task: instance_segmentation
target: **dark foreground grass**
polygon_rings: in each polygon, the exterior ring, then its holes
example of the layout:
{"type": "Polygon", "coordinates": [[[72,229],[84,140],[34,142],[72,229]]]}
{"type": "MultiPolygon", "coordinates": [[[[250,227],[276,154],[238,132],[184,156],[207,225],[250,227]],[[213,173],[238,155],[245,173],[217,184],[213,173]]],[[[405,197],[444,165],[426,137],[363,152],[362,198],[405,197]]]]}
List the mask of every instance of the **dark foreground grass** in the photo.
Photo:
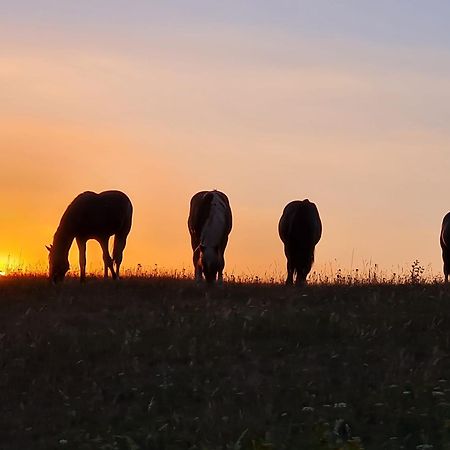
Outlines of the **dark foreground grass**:
{"type": "Polygon", "coordinates": [[[450,449],[450,291],[439,285],[312,286],[297,290],[274,285],[230,285],[207,292],[187,280],[135,278],[116,283],[91,280],[81,287],[74,279],[54,288],[41,278],[0,279],[0,449],[129,449],[332,449],[345,448],[386,449],[450,449]]]}

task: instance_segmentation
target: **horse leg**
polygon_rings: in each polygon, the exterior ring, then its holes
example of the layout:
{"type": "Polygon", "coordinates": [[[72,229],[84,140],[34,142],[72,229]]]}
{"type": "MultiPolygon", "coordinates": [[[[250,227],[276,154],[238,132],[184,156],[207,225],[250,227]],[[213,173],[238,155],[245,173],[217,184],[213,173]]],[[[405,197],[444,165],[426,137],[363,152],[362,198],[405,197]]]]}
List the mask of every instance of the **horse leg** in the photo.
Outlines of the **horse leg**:
{"type": "Polygon", "coordinates": [[[294,271],[294,267],[292,262],[290,258],[288,256],[287,258],[287,272],[286,285],[292,285],[293,283],[294,271]]]}
{"type": "Polygon", "coordinates": [[[217,273],[217,284],[220,286],[224,285],[223,284],[223,268],[219,268],[218,272],[217,273]]]}
{"type": "Polygon", "coordinates": [[[219,250],[219,259],[218,276],[218,280],[217,278],[218,284],[222,285],[223,283],[223,270],[225,266],[224,253],[224,248],[219,250]]]}
{"type": "Polygon", "coordinates": [[[201,267],[198,263],[198,261],[196,265],[194,261],[195,275],[195,279],[197,282],[201,282],[203,277],[203,272],[201,267]]]}
{"type": "Polygon", "coordinates": [[[202,269],[200,263],[200,250],[198,247],[195,251],[194,249],[193,258],[194,270],[195,276],[195,280],[199,283],[202,279],[202,269]]]}
{"type": "Polygon", "coordinates": [[[78,244],[79,254],[80,278],[80,282],[84,282],[86,277],[86,240],[80,238],[76,238],[77,246],[78,244]]]}
{"type": "Polygon", "coordinates": [[[286,257],[287,263],[287,276],[285,284],[288,286],[293,284],[294,270],[293,258],[291,254],[290,248],[285,244],[284,247],[284,252],[286,257]]]}
{"type": "Polygon", "coordinates": [[[446,248],[442,250],[443,263],[443,268],[445,280],[445,284],[446,282],[447,284],[450,271],[450,253],[446,248]]]}
{"type": "Polygon", "coordinates": [[[108,278],[108,268],[111,272],[112,278],[116,280],[117,276],[113,266],[113,261],[109,253],[108,245],[109,239],[108,237],[103,239],[99,240],[103,253],[104,269],[104,278],[108,278]]]}
{"type": "Polygon", "coordinates": [[[113,254],[112,258],[115,264],[117,278],[119,278],[119,275],[120,267],[123,257],[123,251],[125,247],[126,243],[126,236],[119,236],[117,233],[114,238],[114,241],[113,254]]]}

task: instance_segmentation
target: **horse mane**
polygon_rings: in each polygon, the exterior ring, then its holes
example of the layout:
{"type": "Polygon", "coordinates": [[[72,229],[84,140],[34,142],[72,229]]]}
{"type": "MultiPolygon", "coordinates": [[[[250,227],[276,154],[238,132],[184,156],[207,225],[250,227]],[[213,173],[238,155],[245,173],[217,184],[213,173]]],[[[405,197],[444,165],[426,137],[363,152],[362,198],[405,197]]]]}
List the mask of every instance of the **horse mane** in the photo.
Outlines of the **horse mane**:
{"type": "Polygon", "coordinates": [[[87,191],[76,196],[69,204],[61,217],[59,224],[56,231],[54,235],[54,240],[60,240],[58,239],[66,240],[72,234],[72,230],[78,217],[78,212],[81,207],[88,196],[97,195],[93,192],[87,191]]]}

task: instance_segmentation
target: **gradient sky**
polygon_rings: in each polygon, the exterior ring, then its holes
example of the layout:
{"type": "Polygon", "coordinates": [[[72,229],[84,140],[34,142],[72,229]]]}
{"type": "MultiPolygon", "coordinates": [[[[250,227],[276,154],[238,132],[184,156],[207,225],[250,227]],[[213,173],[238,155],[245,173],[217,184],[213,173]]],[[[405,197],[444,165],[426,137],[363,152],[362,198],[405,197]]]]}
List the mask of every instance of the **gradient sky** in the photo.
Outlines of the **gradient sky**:
{"type": "MultiPolygon", "coordinates": [[[[407,270],[415,258],[438,273],[441,269],[438,235],[442,217],[450,208],[448,184],[450,168],[450,3],[443,1],[231,1],[98,1],[19,1],[0,3],[0,185],[1,189],[0,270],[8,263],[45,268],[47,256],[44,245],[50,243],[65,207],[80,191],[120,189],[128,193],[135,206],[134,224],[125,253],[124,265],[191,270],[191,252],[186,224],[190,197],[199,190],[218,188],[229,195],[235,220],[226,255],[228,273],[268,275],[284,272],[285,262],[276,227],[284,205],[294,199],[308,198],[317,204],[325,228],[316,253],[317,270],[361,268],[376,263],[387,271],[407,270]]],[[[88,267],[99,266],[99,251],[93,243],[88,247],[88,267]]],[[[76,269],[76,252],[70,252],[76,269]]]]}

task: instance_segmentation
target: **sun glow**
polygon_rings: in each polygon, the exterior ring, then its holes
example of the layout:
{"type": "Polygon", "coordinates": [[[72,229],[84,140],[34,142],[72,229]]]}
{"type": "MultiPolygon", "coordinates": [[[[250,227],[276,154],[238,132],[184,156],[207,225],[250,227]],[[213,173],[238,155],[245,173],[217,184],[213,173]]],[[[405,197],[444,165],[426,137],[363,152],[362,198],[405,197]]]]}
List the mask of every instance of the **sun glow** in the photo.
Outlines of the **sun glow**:
{"type": "Polygon", "coordinates": [[[0,254],[0,277],[2,276],[6,276],[11,273],[16,272],[21,270],[23,266],[23,262],[21,262],[20,258],[18,258],[9,254],[8,255],[0,254]]]}

